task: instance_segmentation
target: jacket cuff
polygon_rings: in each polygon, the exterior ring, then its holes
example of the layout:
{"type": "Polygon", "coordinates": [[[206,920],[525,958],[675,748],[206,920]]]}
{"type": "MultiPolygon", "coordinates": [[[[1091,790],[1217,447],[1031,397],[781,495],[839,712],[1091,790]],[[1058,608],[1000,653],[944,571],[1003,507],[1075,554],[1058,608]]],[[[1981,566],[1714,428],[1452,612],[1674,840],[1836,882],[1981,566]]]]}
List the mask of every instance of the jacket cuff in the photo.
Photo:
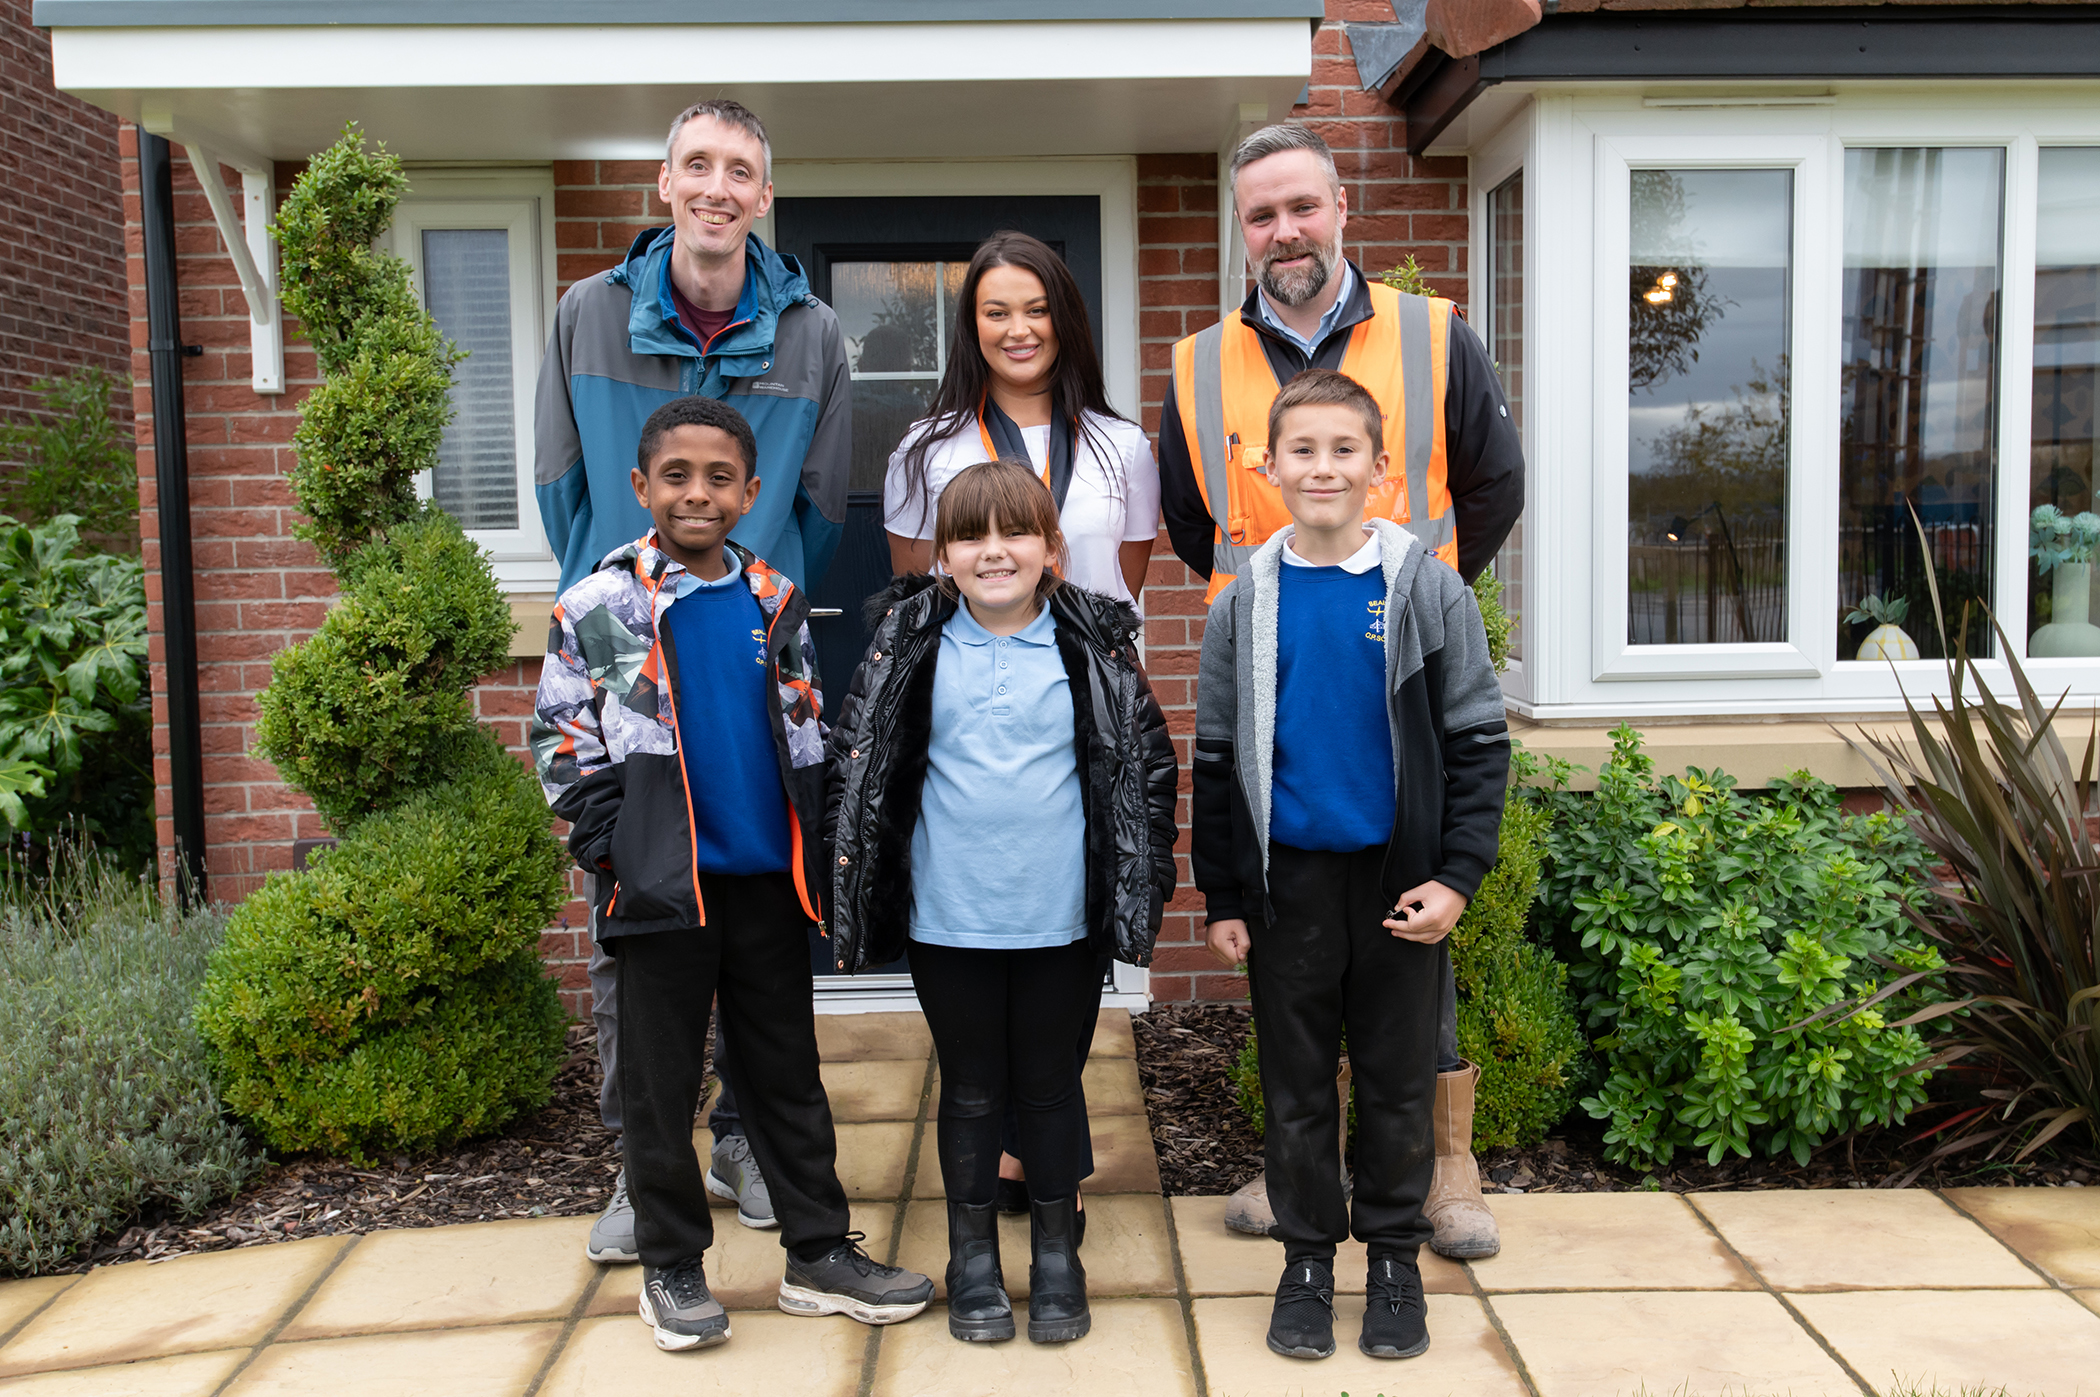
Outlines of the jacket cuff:
{"type": "Polygon", "coordinates": [[[1451,855],[1443,867],[1433,875],[1433,880],[1463,895],[1470,905],[1491,867],[1468,855],[1451,855]]]}
{"type": "Polygon", "coordinates": [[[1237,892],[1206,892],[1206,926],[1220,920],[1245,920],[1243,900],[1237,892]]]}

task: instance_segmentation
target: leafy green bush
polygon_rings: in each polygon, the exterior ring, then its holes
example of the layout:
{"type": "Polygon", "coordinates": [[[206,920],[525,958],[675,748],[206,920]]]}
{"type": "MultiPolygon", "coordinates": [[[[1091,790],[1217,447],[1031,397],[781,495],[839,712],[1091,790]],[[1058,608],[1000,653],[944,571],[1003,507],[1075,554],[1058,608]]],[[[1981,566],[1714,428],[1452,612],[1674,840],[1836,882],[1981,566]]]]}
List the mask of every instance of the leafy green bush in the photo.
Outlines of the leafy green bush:
{"type": "Polygon", "coordinates": [[[42,411],[0,426],[0,466],[4,466],[6,483],[0,494],[0,509],[17,518],[39,523],[70,513],[86,531],[127,552],[136,552],[139,508],[136,444],[111,411],[113,394],[130,389],[129,380],[89,367],[37,381],[31,389],[42,398],[42,411]]]}
{"type": "Polygon", "coordinates": [[[0,888],[0,1117],[6,1126],[0,1164],[0,1271],[33,1273],[56,1266],[146,1207],[160,1205],[187,1216],[240,1188],[259,1167],[238,1129],[224,1118],[191,1017],[191,1004],[222,929],[217,913],[179,913],[138,882],[79,852],[77,846],[61,847],[51,878],[33,887],[14,874],[0,888]]]}
{"type": "Polygon", "coordinates": [[[97,842],[127,867],[143,867],[150,859],[154,841],[144,569],[138,560],[107,555],[81,556],[76,516],[61,515],[34,527],[0,516],[0,818],[42,847],[68,828],[97,842]]]}
{"type": "Polygon", "coordinates": [[[304,404],[293,487],[310,522],[303,529],[335,566],[344,595],[315,635],[275,657],[272,683],[260,697],[259,749],[329,820],[341,843],[299,872],[275,875],[234,913],[198,1005],[200,1021],[230,1102],[278,1150],[325,1149],[364,1159],[390,1151],[431,1149],[493,1128],[548,1099],[565,1029],[557,990],[538,961],[538,937],[564,899],[567,862],[533,775],[473,720],[468,690],[507,658],[510,612],[485,558],[449,517],[413,499],[413,475],[432,466],[450,409],[447,394],[453,357],[409,288],[404,264],[372,248],[405,184],[385,149],[369,152],[353,126],[299,178],[276,227],[285,250],[286,303],[312,335],[328,382],[304,404]]]}
{"type": "Polygon", "coordinates": [[[1556,789],[1529,793],[1556,818],[1547,842],[1540,920],[1571,952],[1571,972],[1608,1075],[1601,1091],[1581,1103],[1596,1118],[1609,1121],[1606,1155],[1636,1168],[1665,1166],[1679,1149],[1704,1147],[1712,1163],[1727,1153],[1789,1154],[1802,1163],[1823,1139],[1865,1126],[1898,1122],[1925,1099],[1927,1046],[1914,1024],[1932,1016],[1941,958],[1908,921],[1924,890],[1925,849],[1897,818],[1845,815],[1833,788],[1800,772],[1760,797],[1741,796],[1718,770],[1656,779],[1635,730],[1621,726],[1593,797],[1556,789]]]}

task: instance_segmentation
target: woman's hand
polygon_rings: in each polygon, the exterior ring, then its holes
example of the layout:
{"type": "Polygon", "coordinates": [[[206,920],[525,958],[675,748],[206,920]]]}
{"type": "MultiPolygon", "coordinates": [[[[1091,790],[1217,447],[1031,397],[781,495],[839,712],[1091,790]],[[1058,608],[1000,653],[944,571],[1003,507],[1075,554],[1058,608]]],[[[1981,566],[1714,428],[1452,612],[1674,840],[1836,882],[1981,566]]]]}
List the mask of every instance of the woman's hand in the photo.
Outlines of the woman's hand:
{"type": "Polygon", "coordinates": [[[1247,925],[1243,919],[1228,918],[1210,922],[1207,931],[1207,944],[1214,956],[1227,967],[1236,967],[1246,960],[1251,943],[1247,925]]]}

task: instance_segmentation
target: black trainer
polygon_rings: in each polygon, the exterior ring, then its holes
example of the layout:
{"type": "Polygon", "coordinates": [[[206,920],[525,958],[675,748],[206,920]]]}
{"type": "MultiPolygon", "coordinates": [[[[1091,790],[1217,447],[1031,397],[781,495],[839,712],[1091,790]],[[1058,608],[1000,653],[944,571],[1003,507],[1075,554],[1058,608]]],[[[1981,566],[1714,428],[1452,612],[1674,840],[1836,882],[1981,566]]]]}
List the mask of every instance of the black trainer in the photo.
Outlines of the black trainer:
{"type": "Polygon", "coordinates": [[[864,1234],[853,1231],[842,1244],[814,1262],[804,1262],[788,1252],[777,1307],[790,1314],[812,1316],[842,1313],[868,1325],[886,1325],[909,1319],[922,1312],[933,1294],[933,1281],[922,1274],[877,1262],[860,1247],[864,1234]]]}
{"type": "Polygon", "coordinates": [[[712,1296],[706,1284],[702,1257],[695,1255],[663,1268],[645,1266],[639,1302],[639,1316],[653,1328],[656,1346],[667,1351],[680,1351],[723,1343],[730,1337],[730,1322],[723,1306],[712,1296]]]}
{"type": "Polygon", "coordinates": [[[1335,1351],[1333,1328],[1333,1282],[1331,1266],[1317,1261],[1295,1261],[1287,1265],[1278,1286],[1267,1341],[1269,1349],[1281,1355],[1309,1359],[1329,1358],[1335,1351]]]}
{"type": "Polygon", "coordinates": [[[1417,1262],[1396,1257],[1378,1257],[1370,1261],[1366,1294],[1366,1309],[1358,1348],[1368,1356],[1392,1359],[1410,1358],[1426,1352],[1430,1341],[1426,1326],[1426,1305],[1417,1262]]]}

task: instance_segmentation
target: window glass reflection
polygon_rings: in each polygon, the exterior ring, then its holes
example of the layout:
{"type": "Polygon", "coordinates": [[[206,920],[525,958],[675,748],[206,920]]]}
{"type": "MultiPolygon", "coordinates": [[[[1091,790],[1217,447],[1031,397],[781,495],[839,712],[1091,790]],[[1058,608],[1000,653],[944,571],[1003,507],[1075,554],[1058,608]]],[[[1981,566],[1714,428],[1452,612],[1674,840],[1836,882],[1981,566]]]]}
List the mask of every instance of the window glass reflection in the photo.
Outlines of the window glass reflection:
{"type": "Polygon", "coordinates": [[[1913,508],[1922,522],[1950,632],[1968,615],[1967,643],[1972,653],[1988,653],[1990,642],[1980,604],[1990,602],[1995,458],[1995,377],[2001,268],[2003,153],[2000,149],[1849,149],[1845,155],[1840,472],[1840,590],[1837,617],[1839,659],[1942,655],[1913,508]]]}
{"type": "Polygon", "coordinates": [[[1635,645],[1785,640],[1792,171],[1736,170],[1634,170],[1631,183],[1629,398],[1628,640],[1635,645]]]}
{"type": "Polygon", "coordinates": [[[2100,381],[2100,148],[2051,148],[2040,151],[2032,402],[2029,562],[2029,654],[2043,657],[2100,655],[2100,628],[2092,624],[2092,562],[2100,520],[2089,517],[2095,509],[2096,381],[2100,381]]]}
{"type": "Polygon", "coordinates": [[[454,415],[443,432],[431,490],[438,505],[467,529],[516,529],[520,521],[513,364],[508,233],[502,229],[435,229],[422,232],[423,277],[427,306],[441,333],[468,356],[454,366],[450,396],[454,415]]]}
{"type": "Polygon", "coordinates": [[[967,262],[835,261],[831,266],[833,305],[841,324],[854,385],[852,464],[848,480],[851,491],[880,492],[889,456],[912,423],[928,413],[945,362],[955,309],[967,262]]]}
{"type": "MultiPolygon", "coordinates": [[[[1497,369],[1512,418],[1521,437],[1524,401],[1523,173],[1518,171],[1489,194],[1490,252],[1488,347],[1497,369]]],[[[1524,517],[1520,515],[1494,562],[1494,573],[1503,585],[1502,603],[1511,620],[1508,652],[1511,659],[1523,659],[1524,568],[1524,517]]]]}

